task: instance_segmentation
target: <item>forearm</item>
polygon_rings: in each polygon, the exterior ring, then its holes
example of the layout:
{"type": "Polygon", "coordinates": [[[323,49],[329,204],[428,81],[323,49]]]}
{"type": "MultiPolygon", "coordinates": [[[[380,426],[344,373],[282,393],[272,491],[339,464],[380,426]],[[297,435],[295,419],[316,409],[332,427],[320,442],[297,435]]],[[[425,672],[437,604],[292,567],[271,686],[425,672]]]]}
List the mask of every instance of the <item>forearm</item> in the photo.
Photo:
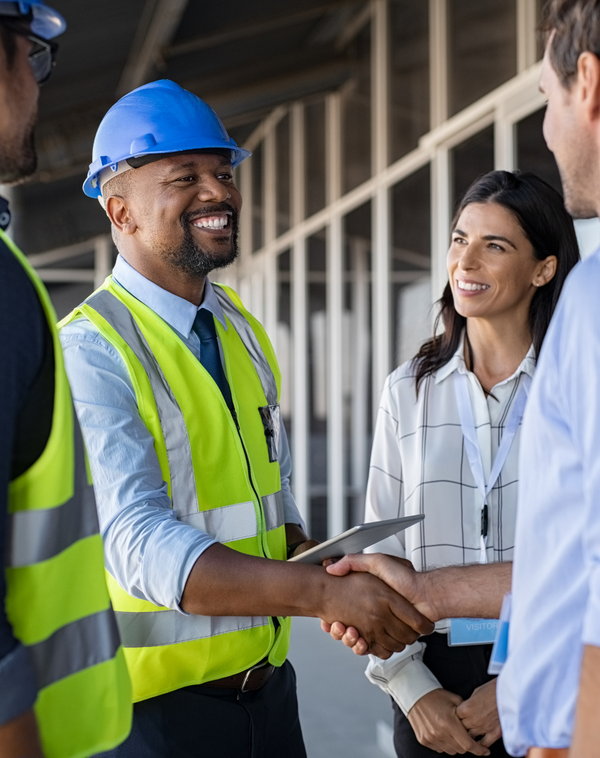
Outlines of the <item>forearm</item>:
{"type": "Polygon", "coordinates": [[[40,745],[36,720],[32,709],[20,716],[0,726],[0,758],[44,758],[44,754],[40,745]]]}
{"type": "Polygon", "coordinates": [[[434,611],[435,620],[452,617],[466,617],[499,618],[503,597],[511,589],[512,562],[491,564],[449,567],[435,570],[420,575],[421,581],[426,587],[426,594],[434,611]]]}
{"type": "Polygon", "coordinates": [[[592,645],[585,645],[581,668],[579,692],[578,696],[573,741],[570,754],[575,758],[591,758],[597,756],[600,739],[600,721],[598,717],[598,704],[600,700],[600,648],[592,645]]]}
{"type": "MultiPolygon", "coordinates": [[[[238,615],[243,616],[261,615],[274,616],[318,616],[326,610],[328,596],[331,592],[330,578],[322,567],[273,560],[245,555],[220,544],[215,544],[208,548],[196,562],[187,580],[180,605],[186,612],[212,616],[238,615]]],[[[296,536],[295,529],[290,529],[291,536],[296,536]]]]}

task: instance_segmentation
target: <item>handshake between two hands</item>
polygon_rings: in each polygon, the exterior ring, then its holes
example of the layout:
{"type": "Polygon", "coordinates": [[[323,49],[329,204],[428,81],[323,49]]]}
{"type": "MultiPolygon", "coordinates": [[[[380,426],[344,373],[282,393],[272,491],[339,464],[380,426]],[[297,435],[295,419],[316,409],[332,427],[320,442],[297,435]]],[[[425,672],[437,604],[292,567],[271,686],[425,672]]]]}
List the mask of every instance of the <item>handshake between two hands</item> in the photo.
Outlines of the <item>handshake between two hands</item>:
{"type": "MultiPolygon", "coordinates": [[[[434,622],[445,616],[444,609],[437,606],[431,584],[432,575],[418,574],[408,560],[381,554],[348,555],[337,562],[327,564],[327,572],[332,576],[347,577],[353,574],[366,573],[380,580],[391,593],[391,597],[377,595],[373,604],[375,616],[363,616],[357,626],[344,624],[340,621],[322,619],[320,626],[336,640],[341,641],[359,655],[371,653],[381,658],[386,659],[423,635],[433,632],[434,622]],[[380,608],[381,601],[388,604],[388,614],[380,608]]],[[[476,689],[466,701],[457,694],[440,688],[429,692],[414,704],[407,716],[420,743],[440,753],[452,754],[469,752],[479,756],[488,756],[490,746],[501,737],[501,731],[496,702],[496,679],[476,689]]],[[[363,613],[368,612],[364,605],[364,597],[356,596],[355,600],[363,613]]],[[[365,586],[364,591],[374,590],[365,586]]]]}

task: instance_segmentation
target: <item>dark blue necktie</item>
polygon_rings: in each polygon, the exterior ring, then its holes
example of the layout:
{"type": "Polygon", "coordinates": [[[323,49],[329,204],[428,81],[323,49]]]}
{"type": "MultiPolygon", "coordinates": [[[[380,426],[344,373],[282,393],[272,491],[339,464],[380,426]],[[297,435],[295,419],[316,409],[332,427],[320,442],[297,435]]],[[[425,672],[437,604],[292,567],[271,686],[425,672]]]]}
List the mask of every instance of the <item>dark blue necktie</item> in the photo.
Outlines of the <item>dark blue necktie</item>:
{"type": "Polygon", "coordinates": [[[219,388],[229,408],[233,407],[230,388],[222,365],[215,327],[212,313],[207,308],[201,308],[198,312],[194,322],[193,327],[201,342],[200,361],[201,363],[211,376],[219,388]]]}

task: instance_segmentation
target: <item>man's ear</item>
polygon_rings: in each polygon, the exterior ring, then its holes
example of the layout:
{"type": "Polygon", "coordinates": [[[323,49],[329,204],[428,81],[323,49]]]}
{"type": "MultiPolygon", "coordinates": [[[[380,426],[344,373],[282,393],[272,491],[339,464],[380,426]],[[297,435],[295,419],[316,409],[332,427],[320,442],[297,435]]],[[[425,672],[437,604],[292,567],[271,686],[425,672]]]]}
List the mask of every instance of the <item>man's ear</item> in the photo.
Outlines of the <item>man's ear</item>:
{"type": "Polygon", "coordinates": [[[579,55],[577,66],[577,74],[576,85],[581,103],[584,107],[584,111],[590,121],[600,121],[600,59],[591,52],[587,51],[579,55]]]}
{"type": "Polygon", "coordinates": [[[105,210],[112,224],[118,232],[127,235],[135,233],[137,226],[133,219],[128,205],[124,198],[118,195],[114,195],[107,198],[105,210]]]}

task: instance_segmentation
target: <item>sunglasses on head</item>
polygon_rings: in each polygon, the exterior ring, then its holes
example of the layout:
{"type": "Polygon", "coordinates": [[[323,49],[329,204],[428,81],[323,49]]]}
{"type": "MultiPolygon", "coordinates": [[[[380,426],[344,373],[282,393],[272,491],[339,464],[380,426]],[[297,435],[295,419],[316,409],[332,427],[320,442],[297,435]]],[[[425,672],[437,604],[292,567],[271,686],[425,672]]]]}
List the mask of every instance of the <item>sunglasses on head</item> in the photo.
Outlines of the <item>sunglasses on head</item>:
{"type": "Polygon", "coordinates": [[[0,19],[0,22],[12,32],[24,37],[33,44],[28,54],[29,61],[35,80],[40,85],[47,81],[51,74],[56,61],[56,56],[58,48],[58,43],[43,38],[27,29],[15,24],[8,22],[4,19],[0,19]]]}

